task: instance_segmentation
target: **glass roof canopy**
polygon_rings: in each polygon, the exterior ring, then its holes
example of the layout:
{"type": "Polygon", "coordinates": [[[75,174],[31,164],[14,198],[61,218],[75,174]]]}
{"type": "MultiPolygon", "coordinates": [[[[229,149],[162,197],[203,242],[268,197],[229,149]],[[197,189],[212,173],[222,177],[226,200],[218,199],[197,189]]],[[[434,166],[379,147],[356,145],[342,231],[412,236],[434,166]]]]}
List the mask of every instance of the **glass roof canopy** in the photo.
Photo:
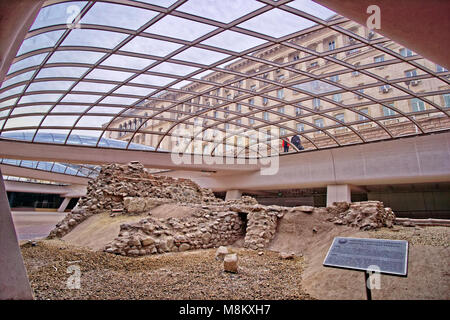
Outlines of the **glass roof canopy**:
{"type": "Polygon", "coordinates": [[[58,135],[50,143],[83,145],[82,137],[89,136],[90,146],[113,148],[167,151],[168,141],[181,135],[180,130],[195,126],[187,141],[207,141],[208,147],[200,150],[184,148],[185,152],[213,153],[217,148],[217,139],[204,138],[211,130],[223,134],[222,143],[228,145],[231,137],[240,136],[247,137],[257,130],[271,129],[271,139],[289,139],[294,135],[300,135],[307,151],[450,129],[450,114],[447,101],[449,92],[449,73],[445,68],[433,69],[425,58],[407,50],[405,54],[393,49],[394,42],[373,32],[355,33],[349,26],[350,21],[311,1],[230,0],[224,1],[190,0],[166,0],[142,1],[113,0],[107,1],[52,1],[44,5],[26,37],[0,89],[0,137],[39,143],[49,135],[58,135]],[[321,33],[345,37],[349,42],[330,41],[327,45],[305,46],[301,40],[321,33]],[[351,57],[369,51],[384,58],[365,63],[351,57]],[[385,75],[382,70],[392,66],[416,71],[398,76],[385,75]],[[293,54],[293,59],[281,59],[269,53],[284,49],[293,54]],[[393,120],[409,125],[412,129],[398,130],[386,124],[393,120]],[[141,134],[155,137],[145,142],[148,148],[134,142],[141,134]],[[421,118],[439,118],[440,126],[426,125],[421,118]],[[411,111],[397,106],[402,101],[415,104],[411,111]],[[120,144],[107,144],[105,138],[124,140],[120,144]],[[344,111],[355,116],[346,120],[337,115],[344,111]],[[358,97],[357,101],[335,98],[350,95],[358,97]],[[380,94],[379,87],[391,91],[388,97],[380,94]],[[376,108],[383,108],[384,113],[365,112],[376,108]],[[420,81],[426,86],[422,89],[411,84],[420,81]],[[286,77],[267,77],[268,73],[282,74],[286,77]],[[357,73],[358,81],[344,80],[357,73]],[[373,136],[371,129],[377,129],[380,133],[373,136]],[[341,137],[342,128],[346,130],[346,138],[341,137]],[[274,128],[281,130],[272,136],[274,128]]]}
{"type": "Polygon", "coordinates": [[[32,169],[46,171],[56,173],[64,174],[81,177],[90,178],[95,178],[99,174],[100,168],[99,166],[87,165],[82,165],[70,164],[51,162],[40,161],[22,160],[4,159],[0,159],[0,164],[15,166],[32,169]]]}

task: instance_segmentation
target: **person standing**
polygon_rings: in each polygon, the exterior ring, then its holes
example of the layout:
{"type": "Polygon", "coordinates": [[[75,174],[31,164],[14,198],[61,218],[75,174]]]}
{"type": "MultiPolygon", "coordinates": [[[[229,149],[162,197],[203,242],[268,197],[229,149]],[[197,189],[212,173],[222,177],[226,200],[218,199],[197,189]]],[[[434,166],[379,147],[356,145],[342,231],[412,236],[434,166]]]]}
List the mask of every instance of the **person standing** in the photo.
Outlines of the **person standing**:
{"type": "Polygon", "coordinates": [[[301,145],[301,141],[299,136],[298,135],[294,135],[291,139],[291,143],[299,150],[303,150],[305,148],[301,145]]]}
{"type": "Polygon", "coordinates": [[[286,140],[282,139],[282,141],[283,151],[286,152],[284,153],[289,152],[289,144],[286,140]]]}

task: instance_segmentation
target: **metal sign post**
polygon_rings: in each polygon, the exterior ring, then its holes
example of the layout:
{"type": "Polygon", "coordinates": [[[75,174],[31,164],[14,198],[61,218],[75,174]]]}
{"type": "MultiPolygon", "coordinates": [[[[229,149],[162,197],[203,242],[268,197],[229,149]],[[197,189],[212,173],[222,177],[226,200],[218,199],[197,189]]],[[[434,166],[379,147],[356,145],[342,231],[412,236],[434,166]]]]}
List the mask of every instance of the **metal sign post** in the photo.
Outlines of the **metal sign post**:
{"type": "Polygon", "coordinates": [[[366,294],[367,300],[372,300],[372,284],[371,282],[373,273],[378,274],[385,274],[406,277],[407,273],[408,249],[408,242],[404,240],[375,239],[335,237],[323,263],[324,267],[331,267],[355,270],[364,271],[366,294]]]}

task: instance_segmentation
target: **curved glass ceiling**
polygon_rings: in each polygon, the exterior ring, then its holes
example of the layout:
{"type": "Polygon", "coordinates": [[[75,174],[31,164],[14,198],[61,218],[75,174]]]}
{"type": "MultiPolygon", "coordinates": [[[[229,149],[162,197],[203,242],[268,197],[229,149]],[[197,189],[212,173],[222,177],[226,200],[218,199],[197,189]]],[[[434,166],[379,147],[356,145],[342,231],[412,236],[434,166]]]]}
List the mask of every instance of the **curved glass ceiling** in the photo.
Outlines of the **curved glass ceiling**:
{"type": "MultiPolygon", "coordinates": [[[[309,0],[283,1],[232,0],[222,1],[197,0],[145,1],[116,0],[112,1],[51,1],[44,5],[22,44],[0,89],[0,137],[39,143],[71,144],[112,148],[165,151],[175,149],[184,153],[225,154],[240,157],[247,156],[272,139],[289,141],[297,134],[306,151],[428,133],[450,129],[450,91],[448,70],[424,58],[408,49],[309,0]],[[255,139],[263,131],[267,140],[255,139]]],[[[290,152],[300,151],[299,145],[292,145],[290,152]]],[[[275,154],[285,152],[277,148],[275,154]]]]}
{"type": "Polygon", "coordinates": [[[4,159],[0,159],[0,164],[15,166],[32,169],[46,171],[50,172],[82,177],[91,178],[96,178],[100,171],[100,166],[86,165],[67,164],[63,163],[49,162],[42,161],[22,160],[4,159]]]}

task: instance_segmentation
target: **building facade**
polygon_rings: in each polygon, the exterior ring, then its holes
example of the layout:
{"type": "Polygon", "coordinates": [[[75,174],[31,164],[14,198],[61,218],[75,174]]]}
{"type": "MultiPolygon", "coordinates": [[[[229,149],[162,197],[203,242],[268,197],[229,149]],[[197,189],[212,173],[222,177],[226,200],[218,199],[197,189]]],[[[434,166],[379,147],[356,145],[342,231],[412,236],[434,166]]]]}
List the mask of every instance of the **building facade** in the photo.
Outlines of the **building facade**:
{"type": "MultiPolygon", "coordinates": [[[[226,65],[223,71],[212,70],[209,74],[177,90],[165,91],[143,104],[138,112],[123,115],[109,124],[108,138],[123,140],[154,147],[160,150],[172,150],[183,143],[182,151],[195,153],[244,155],[261,144],[255,138],[255,131],[262,130],[274,137],[290,142],[293,135],[298,135],[305,150],[371,141],[427,132],[437,128],[448,129],[450,125],[449,117],[445,113],[450,110],[450,96],[447,78],[439,75],[448,71],[444,68],[417,55],[407,48],[386,39],[353,22],[347,22],[339,26],[341,32],[336,32],[328,28],[315,31],[314,27],[299,37],[290,40],[292,47],[280,44],[252,53],[251,58],[243,58],[226,65]],[[369,39],[373,45],[363,45],[357,38],[369,39]],[[219,149],[217,141],[223,141],[225,147],[219,149]]],[[[275,152],[284,152],[280,144],[275,152]]],[[[297,151],[297,147],[291,146],[290,151],[297,151]]]]}

